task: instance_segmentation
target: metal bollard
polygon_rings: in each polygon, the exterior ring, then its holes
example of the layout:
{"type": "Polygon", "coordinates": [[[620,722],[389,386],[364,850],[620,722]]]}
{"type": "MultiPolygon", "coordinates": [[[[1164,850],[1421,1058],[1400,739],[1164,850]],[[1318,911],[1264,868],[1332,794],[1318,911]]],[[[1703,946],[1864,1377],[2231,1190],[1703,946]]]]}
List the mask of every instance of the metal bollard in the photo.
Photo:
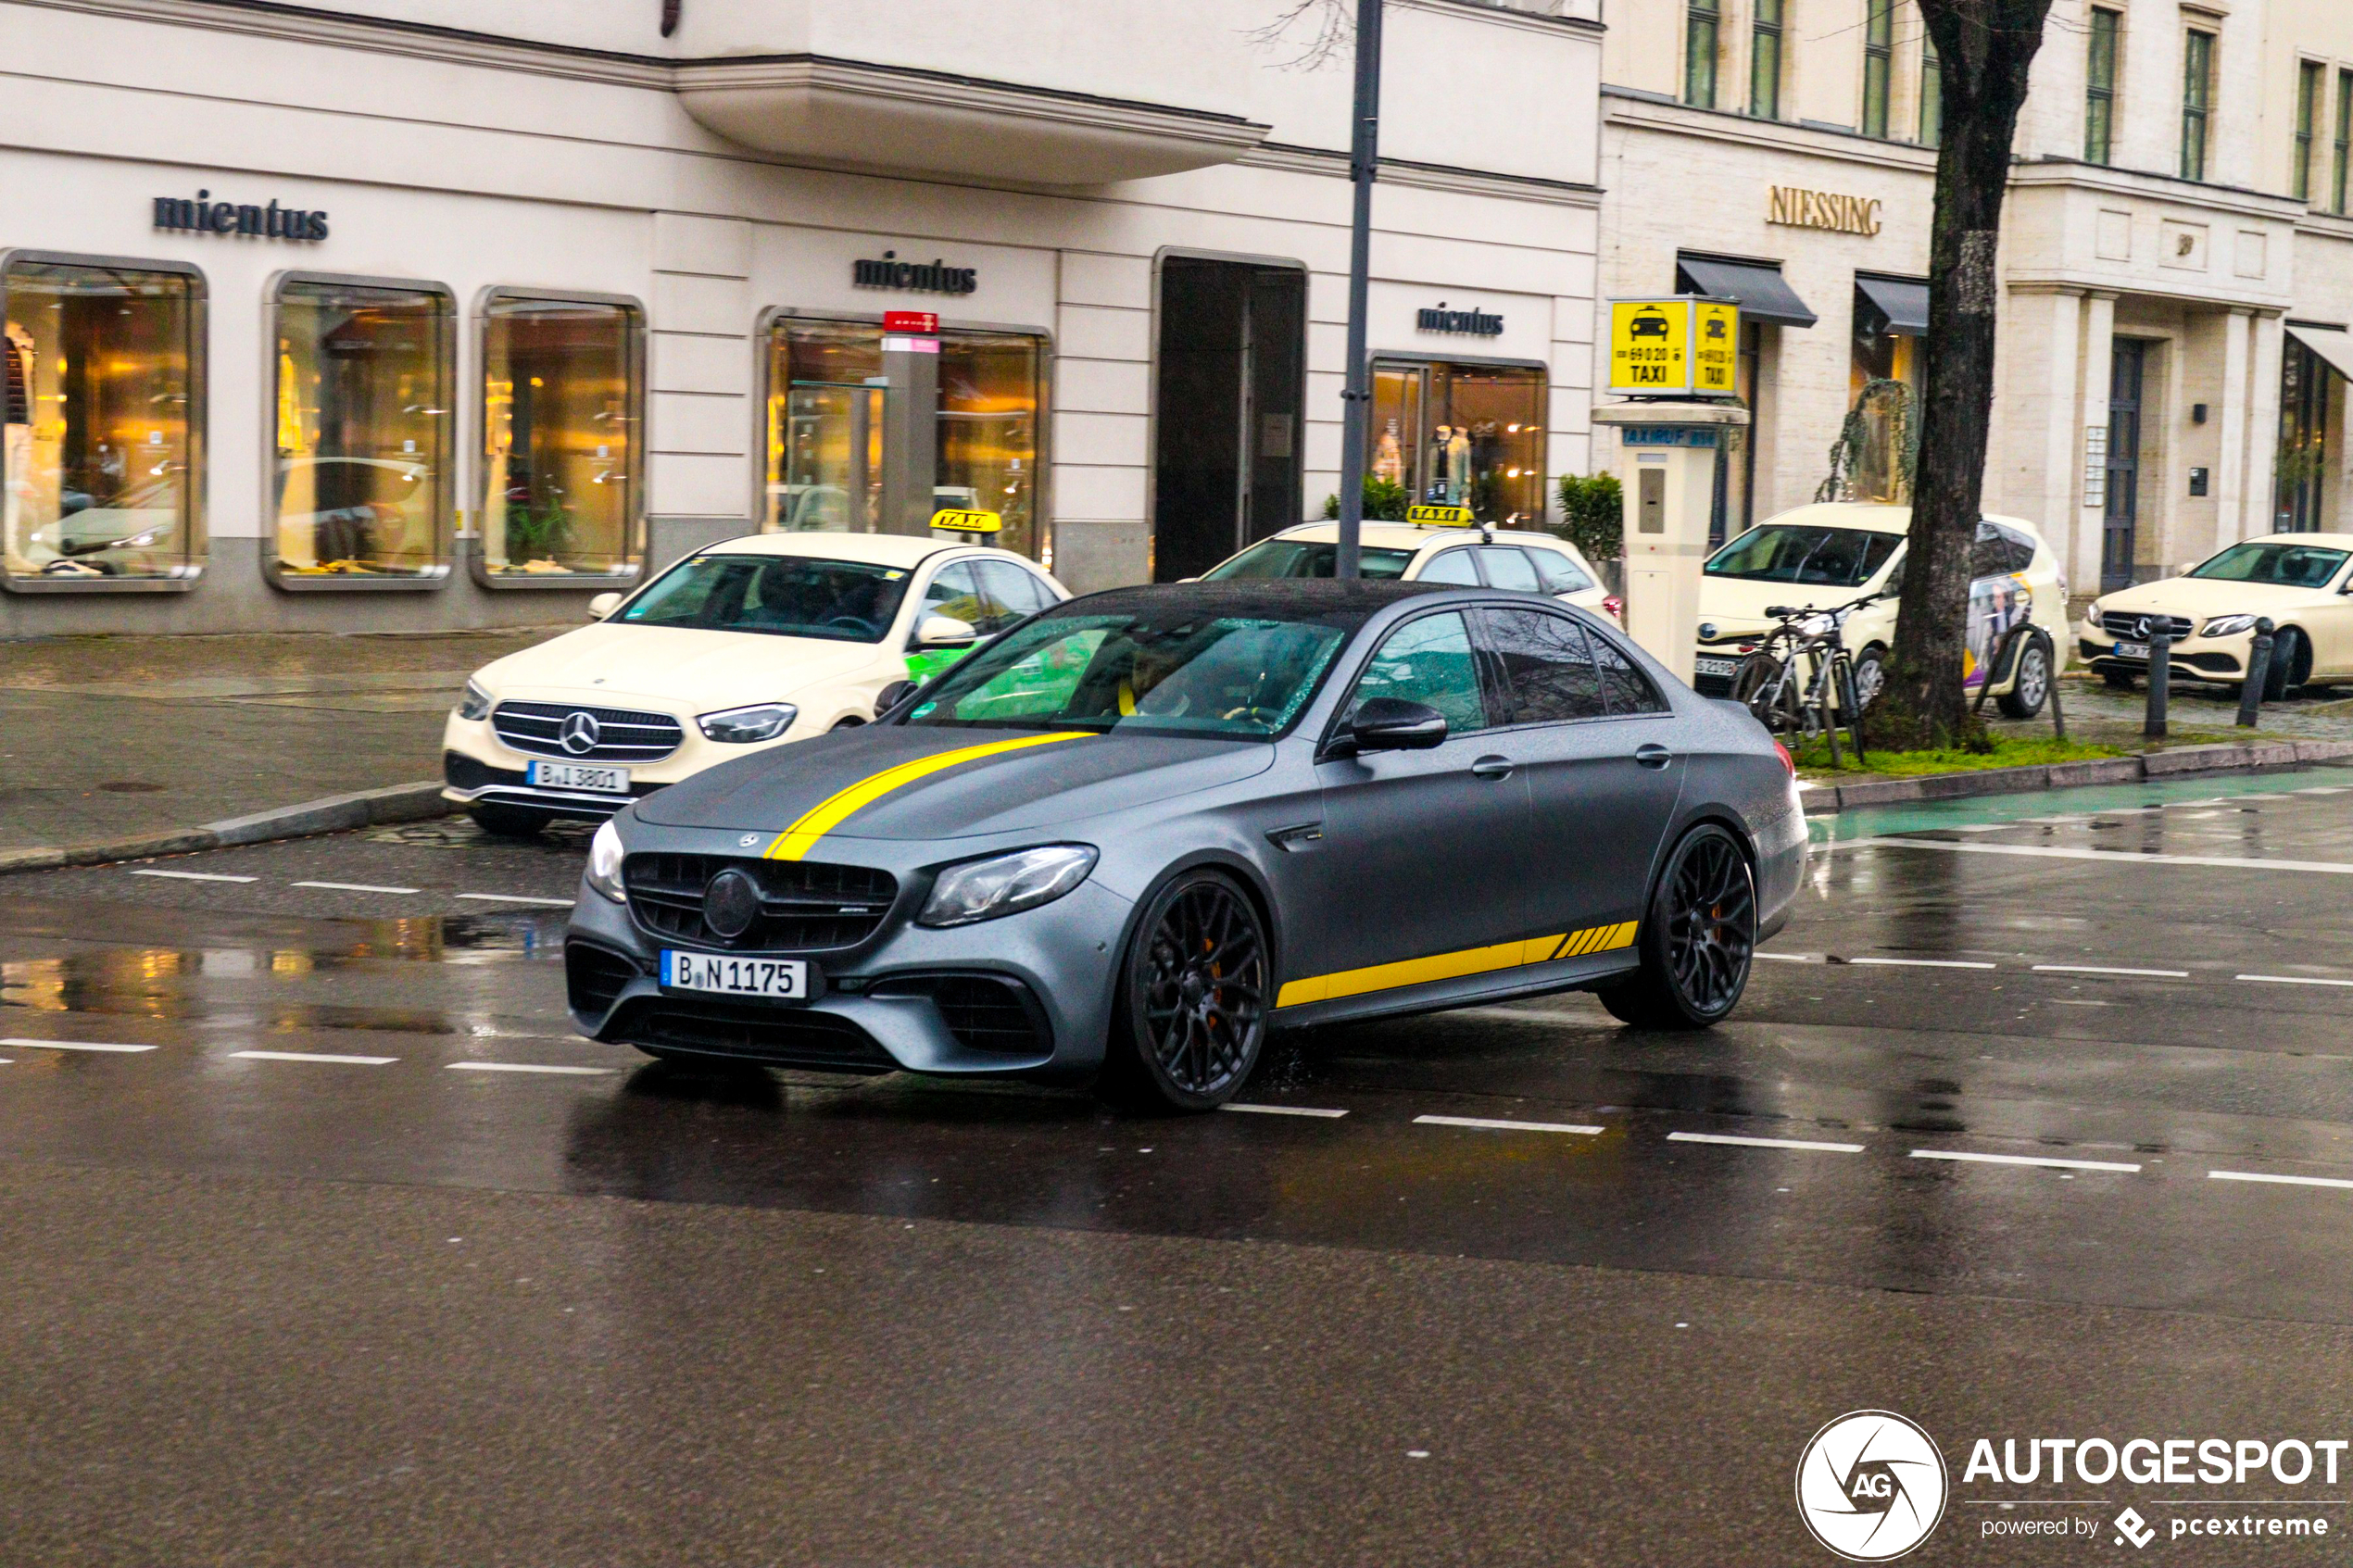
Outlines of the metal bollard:
{"type": "Polygon", "coordinates": [[[2150,637],[2147,694],[2144,734],[2145,738],[2163,739],[2168,735],[2168,705],[2170,694],[2171,620],[2167,617],[2153,627],[2150,637]]]}
{"type": "Polygon", "coordinates": [[[2274,640],[2275,624],[2268,617],[2256,621],[2246,678],[2242,685],[2236,724],[2240,727],[2256,727],[2266,684],[2274,640]]]}

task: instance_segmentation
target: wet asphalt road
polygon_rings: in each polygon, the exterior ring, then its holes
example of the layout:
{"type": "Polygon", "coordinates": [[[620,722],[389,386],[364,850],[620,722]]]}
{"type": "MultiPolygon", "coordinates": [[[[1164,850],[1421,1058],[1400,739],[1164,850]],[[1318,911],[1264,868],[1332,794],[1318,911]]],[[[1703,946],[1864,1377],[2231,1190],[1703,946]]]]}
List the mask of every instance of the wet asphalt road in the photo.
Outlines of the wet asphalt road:
{"type": "MultiPolygon", "coordinates": [[[[1958,1470],[1975,1436],[2353,1436],[2353,771],[2319,771],[1840,818],[1735,1022],[1699,1038],[1640,1035],[1579,996],[1284,1039],[1238,1111],[1186,1121],[1115,1118],[1081,1095],[890,1078],[681,1072],[571,1034],[558,951],[582,839],[504,846],[458,822],[0,881],[0,1560],[12,1562],[1782,1563],[1832,1562],[1800,1528],[1789,1481],[1806,1436],[1856,1407],[1900,1410],[1944,1443],[1957,1500],[1914,1562],[2042,1562],[2114,1545],[1983,1539],[1988,1519],[2137,1509],[2155,1522],[2259,1496],[2353,1530],[2353,1473],[2333,1488],[1962,1486],[1958,1470]]],[[[2153,1545],[2172,1562],[2320,1562],[2334,1541],[2153,1545]]]]}

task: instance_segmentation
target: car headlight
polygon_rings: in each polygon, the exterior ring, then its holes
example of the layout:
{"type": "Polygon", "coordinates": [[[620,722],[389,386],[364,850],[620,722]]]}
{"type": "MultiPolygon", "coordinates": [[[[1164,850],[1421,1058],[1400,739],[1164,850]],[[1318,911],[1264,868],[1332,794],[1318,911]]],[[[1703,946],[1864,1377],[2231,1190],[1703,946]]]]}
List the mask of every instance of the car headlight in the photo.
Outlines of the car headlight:
{"type": "Polygon", "coordinates": [[[465,684],[463,696],[456,710],[456,718],[468,721],[479,721],[487,717],[494,703],[494,697],[470,678],[465,684]]]}
{"type": "Polygon", "coordinates": [[[747,744],[775,739],[788,729],[797,717],[798,708],[793,704],[771,702],[699,715],[697,721],[703,734],[711,741],[731,744],[747,744]]]}
{"type": "Polygon", "coordinates": [[[622,878],[622,869],[624,853],[622,838],[613,823],[609,820],[598,827],[592,839],[585,873],[587,884],[598,893],[617,903],[626,903],[625,890],[622,878]]]}
{"type": "Polygon", "coordinates": [[[2201,635],[2209,638],[2231,636],[2252,631],[2259,617],[2252,614],[2233,614],[2209,618],[2203,626],[2201,635]]]}
{"type": "Polygon", "coordinates": [[[1022,850],[951,866],[940,872],[916,923],[929,927],[954,926],[996,918],[1043,905],[1069,893],[1085,880],[1097,861],[1098,850],[1084,845],[1056,845],[1022,850]]]}

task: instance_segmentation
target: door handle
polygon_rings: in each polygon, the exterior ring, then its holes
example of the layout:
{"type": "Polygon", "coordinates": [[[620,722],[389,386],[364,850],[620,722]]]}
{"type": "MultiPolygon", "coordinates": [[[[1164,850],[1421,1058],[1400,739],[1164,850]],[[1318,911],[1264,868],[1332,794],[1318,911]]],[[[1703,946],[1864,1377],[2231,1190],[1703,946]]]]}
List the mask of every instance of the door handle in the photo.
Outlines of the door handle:
{"type": "Polygon", "coordinates": [[[1656,743],[1646,743],[1636,749],[1634,759],[1640,765],[1652,770],[1663,770],[1672,761],[1672,752],[1666,746],[1656,743]]]}
{"type": "Polygon", "coordinates": [[[1515,770],[1515,765],[1509,759],[1493,754],[1477,759],[1469,767],[1473,776],[1492,781],[1508,778],[1515,770]]]}

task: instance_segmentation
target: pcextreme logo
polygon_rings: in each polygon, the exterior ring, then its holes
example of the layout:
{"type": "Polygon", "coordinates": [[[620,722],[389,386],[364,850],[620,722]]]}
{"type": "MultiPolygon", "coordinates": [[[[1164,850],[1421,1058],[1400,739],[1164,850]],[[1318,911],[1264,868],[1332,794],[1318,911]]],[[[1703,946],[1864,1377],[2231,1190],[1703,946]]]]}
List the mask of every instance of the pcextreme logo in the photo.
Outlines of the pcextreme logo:
{"type": "Polygon", "coordinates": [[[1941,1449],[1921,1427],[1895,1412],[1865,1409],[1838,1417],[1819,1429],[1806,1445],[1797,1470],[1795,1491],[1800,1516],[1818,1541],[1832,1553],[1853,1562],[1880,1563],[1904,1555],[1927,1537],[1942,1519],[1947,1501],[1948,1477],[1941,1449]]]}

